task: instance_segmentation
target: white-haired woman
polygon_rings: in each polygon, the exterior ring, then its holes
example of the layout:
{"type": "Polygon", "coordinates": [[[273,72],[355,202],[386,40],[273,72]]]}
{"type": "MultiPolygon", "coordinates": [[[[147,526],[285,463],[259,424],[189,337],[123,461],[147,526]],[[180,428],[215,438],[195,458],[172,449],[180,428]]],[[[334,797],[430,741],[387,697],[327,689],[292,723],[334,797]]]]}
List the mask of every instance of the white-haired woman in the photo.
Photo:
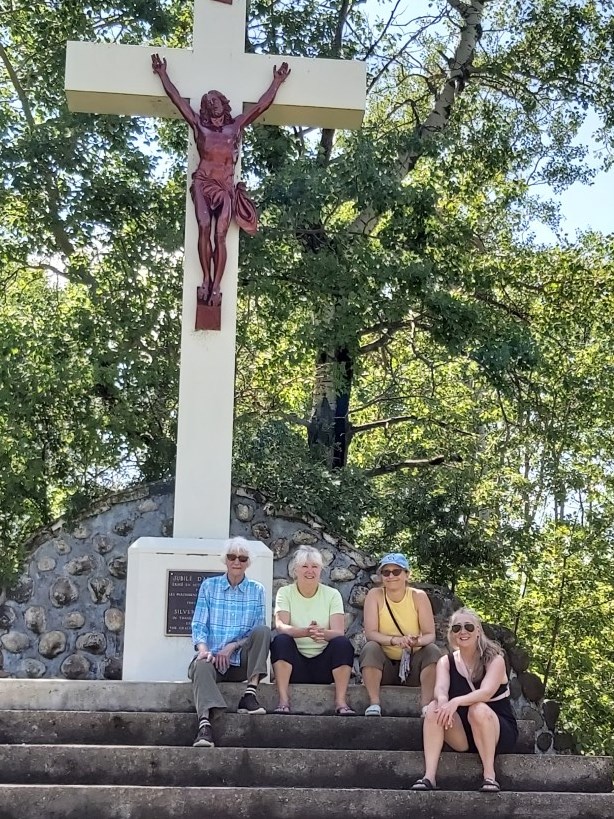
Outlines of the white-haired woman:
{"type": "Polygon", "coordinates": [[[211,724],[212,716],[226,708],[226,703],[217,684],[221,681],[249,682],[238,704],[237,712],[254,715],[267,713],[255,696],[260,679],[266,675],[270,641],[270,628],[266,625],[265,590],[262,584],[245,576],[251,561],[250,542],[238,536],[227,541],[221,555],[226,571],[223,575],[205,578],[201,584],[192,619],[192,638],[196,654],[188,670],[188,676],[192,680],[194,700],[199,722],[199,730],[193,745],[197,747],[213,747],[214,739],[211,724]]]}
{"type": "Polygon", "coordinates": [[[436,773],[444,740],[454,751],[479,753],[483,768],[483,780],[480,790],[484,792],[496,792],[501,790],[494,771],[495,754],[513,752],[518,736],[517,724],[511,707],[508,677],[501,647],[485,636],[480,618],[470,609],[460,609],[451,617],[448,633],[448,641],[453,651],[440,659],[437,665],[434,701],[427,710],[423,727],[425,766],[425,775],[413,785],[413,790],[433,790],[436,786],[436,773]]]}
{"type": "Polygon", "coordinates": [[[345,636],[343,602],[339,591],[320,582],[323,563],[321,553],[315,547],[303,546],[297,550],[290,564],[290,574],[296,582],[278,590],[275,606],[275,626],[278,632],[271,645],[271,659],[274,669],[279,701],[275,713],[290,713],[289,687],[291,683],[335,683],[335,714],[352,716],[355,712],[347,705],[346,697],[354,655],[353,646],[345,636]]]}

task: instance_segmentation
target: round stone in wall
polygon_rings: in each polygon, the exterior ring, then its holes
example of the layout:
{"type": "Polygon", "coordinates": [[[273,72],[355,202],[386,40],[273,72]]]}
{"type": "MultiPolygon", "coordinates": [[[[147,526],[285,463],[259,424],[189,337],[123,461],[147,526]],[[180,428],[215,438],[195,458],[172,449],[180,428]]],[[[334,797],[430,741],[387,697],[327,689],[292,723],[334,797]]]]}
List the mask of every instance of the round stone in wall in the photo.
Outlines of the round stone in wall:
{"type": "Polygon", "coordinates": [[[361,608],[364,606],[365,599],[369,589],[365,586],[358,584],[352,588],[350,593],[349,602],[350,605],[355,606],[361,608]]]}
{"type": "Polygon", "coordinates": [[[57,656],[65,651],[66,645],[66,635],[60,631],[55,630],[46,633],[41,636],[38,647],[39,653],[43,656],[49,659],[57,656]]]}
{"type": "Polygon", "coordinates": [[[102,577],[93,577],[88,582],[88,587],[90,591],[90,595],[93,602],[97,604],[108,602],[113,589],[113,584],[110,579],[102,577]]]}
{"type": "Polygon", "coordinates": [[[93,539],[93,545],[96,550],[99,554],[106,554],[112,550],[114,546],[113,542],[108,536],[98,534],[93,539]]]}
{"type": "Polygon", "coordinates": [[[73,581],[68,578],[57,578],[51,587],[50,592],[50,598],[52,605],[58,608],[74,603],[79,598],[79,592],[77,587],[73,581]]]}
{"type": "Polygon", "coordinates": [[[25,633],[17,631],[9,631],[0,638],[0,642],[5,649],[11,653],[20,653],[30,646],[30,639],[25,633]]]}
{"type": "Polygon", "coordinates": [[[114,531],[119,535],[123,537],[129,534],[133,530],[134,526],[134,521],[130,519],[126,519],[128,520],[121,521],[114,526],[114,531]]]}
{"type": "Polygon", "coordinates": [[[124,625],[124,612],[116,608],[108,608],[104,614],[104,620],[106,628],[110,631],[116,633],[121,631],[124,625]]]}
{"type": "Polygon", "coordinates": [[[326,567],[330,565],[335,558],[335,554],[329,549],[325,548],[321,548],[320,550],[322,557],[323,562],[323,566],[326,567]]]}
{"type": "Polygon", "coordinates": [[[103,677],[109,680],[120,680],[122,677],[122,662],[120,658],[116,657],[112,657],[105,660],[102,665],[103,677]]]}
{"type": "Polygon", "coordinates": [[[290,547],[289,542],[286,538],[278,538],[272,542],[270,548],[273,553],[274,559],[279,559],[287,556],[290,547]]]}
{"type": "Polygon", "coordinates": [[[90,534],[88,529],[85,524],[80,524],[73,530],[73,536],[77,539],[81,540],[85,540],[90,534]]]}
{"type": "Polygon", "coordinates": [[[252,533],[255,539],[263,541],[269,539],[271,535],[269,528],[265,523],[255,523],[251,528],[252,533]]]}
{"type": "Polygon", "coordinates": [[[123,556],[118,556],[109,562],[108,567],[110,574],[116,578],[121,579],[125,579],[127,575],[127,557],[123,556]]]}
{"type": "Polygon", "coordinates": [[[85,618],[83,614],[79,612],[71,612],[64,617],[63,624],[64,628],[73,629],[79,629],[83,626],[85,622],[85,618]]]}
{"type": "Polygon", "coordinates": [[[106,638],[102,633],[96,632],[92,632],[80,635],[79,635],[76,642],[76,649],[95,654],[103,654],[106,649],[106,638]]]}
{"type": "Polygon", "coordinates": [[[355,654],[359,654],[366,643],[366,638],[363,630],[360,631],[350,637],[350,641],[354,648],[355,654]]]}
{"type": "Polygon", "coordinates": [[[330,574],[330,578],[332,582],[346,582],[354,580],[358,571],[358,567],[355,567],[356,571],[349,567],[337,567],[332,569],[330,574]]]}
{"type": "Polygon", "coordinates": [[[58,538],[53,541],[58,554],[65,555],[71,552],[71,547],[64,539],[58,538]]]}
{"type": "Polygon", "coordinates": [[[22,675],[28,678],[39,678],[45,675],[46,668],[43,662],[39,660],[28,658],[21,663],[20,672],[22,675]]]}
{"type": "Polygon", "coordinates": [[[63,661],[60,668],[61,673],[68,679],[85,679],[90,671],[91,665],[88,659],[82,655],[76,654],[72,654],[63,661]]]}
{"type": "Polygon", "coordinates": [[[235,513],[238,520],[242,522],[248,522],[252,520],[254,515],[254,507],[249,504],[241,503],[237,503],[235,506],[235,513]]]}
{"type": "Polygon", "coordinates": [[[149,513],[158,510],[158,503],[151,498],[146,498],[138,504],[137,509],[139,513],[149,513]]]}
{"type": "Polygon", "coordinates": [[[42,634],[46,629],[46,614],[45,609],[41,606],[31,606],[24,612],[24,619],[26,627],[37,634],[42,634]]]}
{"type": "Polygon", "coordinates": [[[0,632],[4,632],[9,631],[13,623],[15,622],[16,616],[14,609],[10,606],[6,605],[2,605],[0,608],[0,632]]]}
{"type": "Polygon", "coordinates": [[[33,585],[33,579],[26,575],[22,575],[18,580],[14,587],[10,588],[8,591],[8,599],[12,600],[18,603],[24,603],[28,601],[32,595],[33,585]]]}
{"type": "Polygon", "coordinates": [[[173,535],[174,519],[172,518],[168,518],[163,520],[160,527],[160,532],[163,537],[170,537],[173,535]]]}
{"type": "Polygon", "coordinates": [[[537,702],[543,698],[545,691],[545,687],[541,679],[536,674],[529,672],[524,672],[518,676],[523,693],[528,700],[532,702],[537,702]]]}
{"type": "Polygon", "coordinates": [[[311,532],[304,530],[296,530],[292,536],[292,540],[295,545],[311,545],[315,544],[318,540],[317,536],[311,532]]]}
{"type": "Polygon", "coordinates": [[[553,735],[546,731],[540,734],[537,738],[536,743],[540,751],[545,752],[549,750],[552,745],[553,739],[553,735]]]}
{"type": "Polygon", "coordinates": [[[534,721],[536,730],[542,728],[544,724],[543,718],[540,712],[536,709],[530,706],[523,706],[521,713],[521,718],[534,721]]]}
{"type": "Polygon", "coordinates": [[[89,555],[78,557],[73,559],[67,563],[66,568],[67,572],[72,575],[82,575],[91,572],[94,567],[94,563],[89,555]]]}
{"type": "Polygon", "coordinates": [[[45,572],[52,571],[56,566],[57,562],[54,558],[48,557],[43,557],[38,560],[37,565],[37,570],[41,572],[45,572]]]}
{"type": "Polygon", "coordinates": [[[543,703],[543,709],[544,718],[549,729],[554,730],[560,713],[561,707],[560,703],[554,700],[548,700],[543,703]]]}

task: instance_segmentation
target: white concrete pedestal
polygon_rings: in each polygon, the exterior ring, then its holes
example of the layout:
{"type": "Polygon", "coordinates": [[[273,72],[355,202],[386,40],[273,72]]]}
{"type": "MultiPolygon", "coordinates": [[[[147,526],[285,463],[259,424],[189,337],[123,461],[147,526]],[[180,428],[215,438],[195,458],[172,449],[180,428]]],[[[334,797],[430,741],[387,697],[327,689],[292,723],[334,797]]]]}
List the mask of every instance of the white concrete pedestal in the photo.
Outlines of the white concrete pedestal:
{"type": "MultiPolygon", "coordinates": [[[[130,681],[181,681],[187,679],[187,669],[194,652],[191,636],[167,635],[167,585],[169,572],[196,571],[223,573],[225,569],[220,557],[225,540],[157,538],[144,537],[137,540],[128,550],[128,556],[123,667],[123,679],[130,681]]],[[[266,622],[270,625],[272,608],[273,553],[260,541],[250,541],[252,560],[246,575],[264,584],[266,594],[266,622]]]]}

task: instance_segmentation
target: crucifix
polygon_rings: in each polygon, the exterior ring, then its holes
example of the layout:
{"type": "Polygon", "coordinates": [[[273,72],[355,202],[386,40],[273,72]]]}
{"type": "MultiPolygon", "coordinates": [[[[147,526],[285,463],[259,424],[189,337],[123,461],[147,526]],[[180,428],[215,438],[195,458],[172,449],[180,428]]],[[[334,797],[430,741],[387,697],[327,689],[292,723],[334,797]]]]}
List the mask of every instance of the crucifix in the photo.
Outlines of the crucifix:
{"type": "MultiPolygon", "coordinates": [[[[163,89],[151,47],[103,43],[68,42],[65,91],[72,111],[176,118],[200,107],[202,94],[211,88],[219,88],[231,103],[233,118],[247,117],[280,69],[290,78],[276,87],[276,97],[257,120],[266,124],[338,128],[359,128],[364,113],[366,78],[364,62],[290,57],[245,53],[246,0],[195,0],[192,49],[158,49],[160,65],[166,64],[181,101],[178,108],[163,89]]],[[[178,431],[175,498],[174,538],[227,538],[230,512],[238,256],[238,227],[234,221],[225,226],[225,262],[223,272],[223,301],[218,293],[200,291],[205,307],[219,308],[220,332],[196,330],[198,287],[203,288],[203,267],[199,253],[199,233],[195,209],[188,189],[186,211],[178,431]]],[[[188,154],[188,172],[191,177],[201,160],[192,140],[188,154]]],[[[234,173],[239,174],[240,159],[238,145],[234,173]]],[[[210,319],[203,318],[200,327],[210,319]]]]}

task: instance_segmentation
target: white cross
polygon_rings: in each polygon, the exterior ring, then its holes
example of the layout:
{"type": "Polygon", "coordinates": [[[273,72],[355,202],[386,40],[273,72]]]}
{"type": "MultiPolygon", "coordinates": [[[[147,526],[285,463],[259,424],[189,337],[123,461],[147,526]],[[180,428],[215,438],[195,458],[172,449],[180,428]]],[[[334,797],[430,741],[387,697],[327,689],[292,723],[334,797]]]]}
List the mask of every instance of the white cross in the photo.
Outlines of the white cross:
{"type": "MultiPolygon", "coordinates": [[[[68,42],[65,89],[71,111],[177,118],[179,114],[168,98],[151,67],[152,51],[167,59],[169,77],[197,112],[202,94],[214,87],[230,98],[234,117],[259,99],[271,82],[274,66],[288,61],[292,74],[279,91],[275,102],[258,121],[278,125],[290,124],[330,128],[358,128],[362,121],[365,101],[366,69],[363,62],[250,54],[244,52],[246,0],[194,0],[193,49],[167,49],[155,47],[68,42]]],[[[233,224],[227,234],[228,258],[222,283],[222,329],[218,332],[195,332],[196,291],[203,278],[197,251],[197,226],[189,192],[186,197],[186,220],[174,530],[174,538],[227,538],[230,512],[238,258],[238,228],[233,224]]],[[[197,155],[191,139],[188,160],[189,178],[197,165],[197,155]]]]}

